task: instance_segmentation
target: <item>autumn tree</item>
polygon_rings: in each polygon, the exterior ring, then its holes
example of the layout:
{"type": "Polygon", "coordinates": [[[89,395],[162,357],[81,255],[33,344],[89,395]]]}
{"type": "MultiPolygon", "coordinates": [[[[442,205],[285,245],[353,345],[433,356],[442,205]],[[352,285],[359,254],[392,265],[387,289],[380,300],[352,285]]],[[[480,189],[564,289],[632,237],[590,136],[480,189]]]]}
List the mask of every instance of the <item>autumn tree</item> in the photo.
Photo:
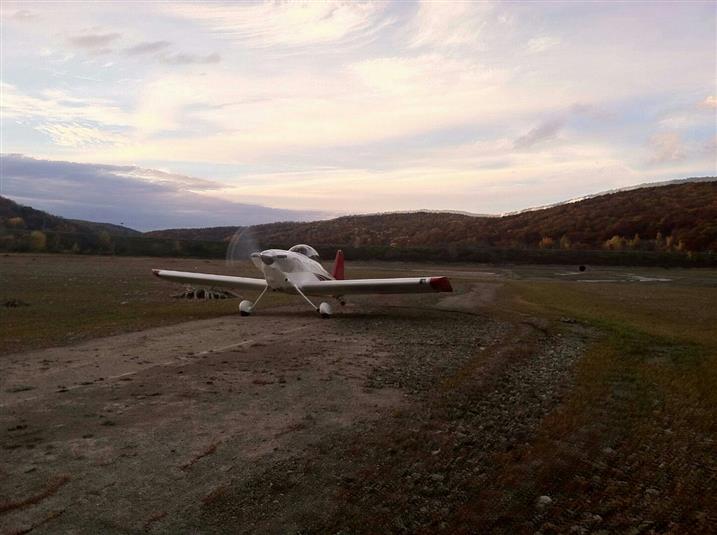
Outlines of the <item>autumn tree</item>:
{"type": "Polygon", "coordinates": [[[621,250],[625,248],[626,240],[622,237],[618,235],[614,235],[613,237],[605,241],[603,245],[604,248],[610,250],[621,250]]]}
{"type": "Polygon", "coordinates": [[[543,249],[549,248],[553,247],[555,243],[553,239],[550,237],[546,236],[542,238],[538,244],[539,247],[543,249]]]}
{"type": "Polygon", "coordinates": [[[46,235],[42,231],[36,230],[30,233],[29,241],[30,245],[30,249],[33,251],[41,251],[45,250],[47,241],[46,235]]]}

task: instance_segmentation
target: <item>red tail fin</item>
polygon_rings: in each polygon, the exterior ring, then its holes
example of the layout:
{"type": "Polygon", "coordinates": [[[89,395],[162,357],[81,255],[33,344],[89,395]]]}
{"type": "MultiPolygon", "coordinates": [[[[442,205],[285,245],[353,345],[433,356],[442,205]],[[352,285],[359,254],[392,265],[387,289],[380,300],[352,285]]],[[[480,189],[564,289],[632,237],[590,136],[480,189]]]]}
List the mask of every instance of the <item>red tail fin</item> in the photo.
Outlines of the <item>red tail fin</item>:
{"type": "Polygon", "coordinates": [[[342,250],[338,250],[336,254],[335,262],[333,271],[332,276],[337,280],[344,280],[344,255],[342,250]]]}

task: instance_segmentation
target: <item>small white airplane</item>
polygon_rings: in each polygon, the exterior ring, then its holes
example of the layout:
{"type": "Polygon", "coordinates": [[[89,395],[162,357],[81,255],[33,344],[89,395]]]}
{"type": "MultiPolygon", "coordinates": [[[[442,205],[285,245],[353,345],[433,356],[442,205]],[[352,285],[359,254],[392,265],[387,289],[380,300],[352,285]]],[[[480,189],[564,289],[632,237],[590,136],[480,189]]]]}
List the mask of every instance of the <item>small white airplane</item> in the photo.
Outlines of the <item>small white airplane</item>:
{"type": "Polygon", "coordinates": [[[287,250],[271,249],[250,254],[253,263],[264,275],[263,279],[155,269],[151,270],[156,276],[172,281],[203,286],[222,286],[248,290],[256,290],[261,292],[255,302],[244,300],[239,305],[240,315],[249,316],[267,291],[281,292],[300,295],[324,318],[331,317],[332,309],[328,302],[323,302],[317,307],[307,296],[330,296],[338,300],[341,305],[345,305],[345,296],[351,294],[383,294],[449,292],[453,291],[449,280],[443,276],[380,279],[344,279],[344,256],[341,250],[337,252],[333,273],[329,274],[319,262],[319,256],[315,249],[307,245],[299,244],[287,250]]]}

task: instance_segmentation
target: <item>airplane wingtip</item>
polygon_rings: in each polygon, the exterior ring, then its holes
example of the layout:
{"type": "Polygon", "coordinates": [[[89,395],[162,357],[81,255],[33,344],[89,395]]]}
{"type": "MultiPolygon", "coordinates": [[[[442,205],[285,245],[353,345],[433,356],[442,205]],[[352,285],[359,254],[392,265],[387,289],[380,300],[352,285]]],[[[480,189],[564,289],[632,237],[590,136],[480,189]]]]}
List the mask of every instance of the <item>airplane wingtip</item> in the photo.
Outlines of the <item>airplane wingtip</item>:
{"type": "Polygon", "coordinates": [[[452,292],[453,290],[449,280],[447,277],[432,277],[429,282],[431,287],[438,292],[452,292]]]}

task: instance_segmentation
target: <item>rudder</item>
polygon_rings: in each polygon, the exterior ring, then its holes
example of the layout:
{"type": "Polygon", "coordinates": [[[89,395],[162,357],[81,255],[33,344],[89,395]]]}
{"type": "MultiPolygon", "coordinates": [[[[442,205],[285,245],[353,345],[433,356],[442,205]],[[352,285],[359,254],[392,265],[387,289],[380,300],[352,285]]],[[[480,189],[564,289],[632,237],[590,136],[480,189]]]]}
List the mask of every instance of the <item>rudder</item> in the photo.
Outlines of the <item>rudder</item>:
{"type": "Polygon", "coordinates": [[[338,250],[336,254],[334,266],[333,270],[332,275],[336,280],[344,280],[344,254],[342,250],[338,250]]]}

